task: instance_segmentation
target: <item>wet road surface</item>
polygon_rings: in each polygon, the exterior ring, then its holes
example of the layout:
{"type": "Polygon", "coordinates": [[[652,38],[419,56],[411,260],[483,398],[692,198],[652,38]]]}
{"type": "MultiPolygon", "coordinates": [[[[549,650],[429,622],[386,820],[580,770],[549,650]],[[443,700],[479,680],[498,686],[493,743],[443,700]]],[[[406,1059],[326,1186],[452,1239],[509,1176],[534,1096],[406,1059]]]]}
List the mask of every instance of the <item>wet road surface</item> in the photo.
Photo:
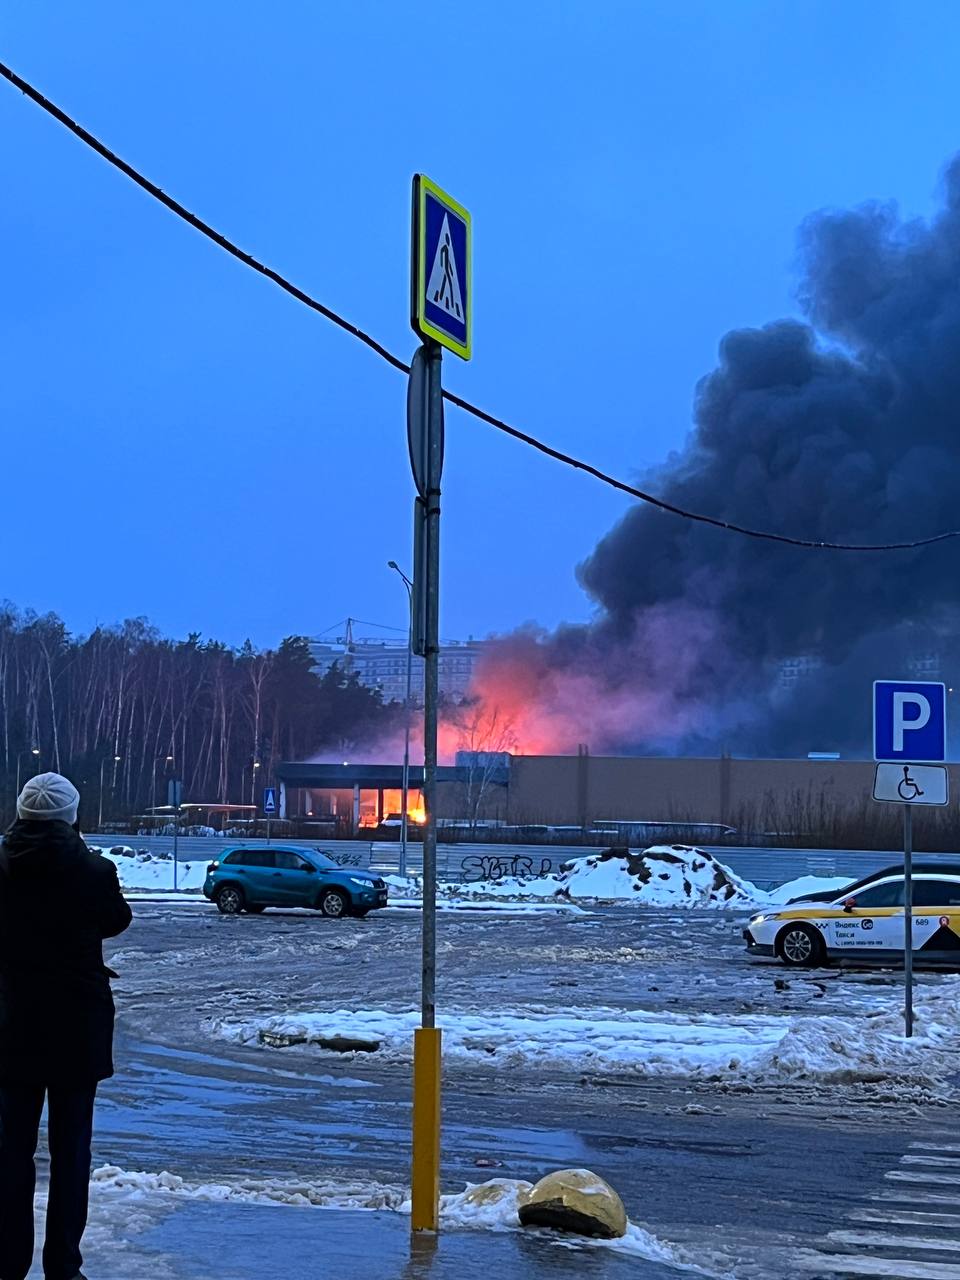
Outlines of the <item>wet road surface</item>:
{"type": "MultiPolygon", "coordinates": [[[[138,905],[135,926],[114,948],[120,1021],[117,1077],[102,1088],[94,1162],[154,1174],[166,1169],[191,1184],[256,1182],[276,1190],[309,1185],[320,1203],[336,1204],[346,1191],[396,1205],[408,1184],[410,1111],[408,1068],[370,1055],[337,1056],[304,1046],[275,1051],[212,1039],[209,1019],[321,1007],[408,1007],[416,1003],[419,963],[417,914],[390,912],[361,921],[332,922],[291,912],[223,920],[214,910],[155,902],[138,905]]],[[[607,1178],[620,1191],[632,1219],[672,1249],[675,1261],[716,1274],[763,1277],[818,1274],[808,1261],[791,1270],[790,1258],[811,1255],[876,1190],[919,1135],[942,1131],[953,1112],[949,1100],[916,1094],[892,1109],[889,1090],[867,1085],[746,1087],[517,1068],[506,1070],[458,1062],[448,1067],[445,1080],[443,1188],[451,1192],[491,1177],[535,1179],[552,1168],[583,1164],[607,1178]]],[[[612,909],[578,915],[450,918],[441,921],[439,1006],[568,1008],[572,1004],[701,1012],[766,1011],[812,1017],[898,997],[896,976],[849,974],[803,975],[778,988],[781,968],[746,961],[738,938],[741,920],[719,914],[612,909]]],[[[153,1279],[203,1280],[312,1274],[314,1256],[339,1277],[468,1276],[494,1265],[503,1277],[668,1275],[675,1269],[639,1258],[519,1233],[447,1231],[434,1258],[408,1259],[408,1219],[396,1213],[213,1202],[145,1193],[129,1228],[124,1280],[149,1260],[153,1279]]],[[[91,1280],[113,1280],[117,1244],[96,1233],[131,1208],[95,1191],[91,1280]]]]}

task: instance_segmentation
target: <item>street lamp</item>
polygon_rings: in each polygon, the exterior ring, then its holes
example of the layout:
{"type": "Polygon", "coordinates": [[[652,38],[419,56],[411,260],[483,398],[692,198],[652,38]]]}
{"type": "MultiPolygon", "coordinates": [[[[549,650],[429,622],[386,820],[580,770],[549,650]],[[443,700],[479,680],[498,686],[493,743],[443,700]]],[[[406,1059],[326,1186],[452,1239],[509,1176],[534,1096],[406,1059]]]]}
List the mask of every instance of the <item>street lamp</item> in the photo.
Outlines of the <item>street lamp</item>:
{"type": "Polygon", "coordinates": [[[256,792],[257,772],[261,767],[261,762],[255,759],[252,766],[251,787],[251,805],[256,805],[256,792]]]}
{"type": "MultiPolygon", "coordinates": [[[[99,799],[98,812],[98,830],[102,829],[103,821],[103,804],[104,782],[104,768],[109,759],[105,757],[101,762],[100,773],[99,799]]],[[[114,755],[113,759],[114,767],[114,778],[116,775],[116,766],[122,758],[118,755],[114,755]]]]}
{"type": "Polygon", "coordinates": [[[19,797],[21,786],[21,764],[22,758],[29,753],[35,757],[36,768],[36,772],[39,773],[39,762],[40,750],[37,746],[27,751],[22,751],[17,754],[16,793],[15,799],[19,797]]]}
{"type": "Polygon", "coordinates": [[[156,795],[157,765],[160,759],[163,759],[168,773],[170,767],[174,762],[174,755],[168,754],[162,758],[154,758],[152,770],[151,810],[155,817],[156,805],[156,795]]]}
{"type": "Polygon", "coordinates": [[[399,870],[400,876],[407,876],[408,815],[409,799],[409,759],[411,716],[411,695],[413,640],[413,584],[395,561],[390,560],[387,567],[396,572],[404,584],[407,593],[409,613],[406,680],[404,748],[402,784],[401,843],[399,870]]]}

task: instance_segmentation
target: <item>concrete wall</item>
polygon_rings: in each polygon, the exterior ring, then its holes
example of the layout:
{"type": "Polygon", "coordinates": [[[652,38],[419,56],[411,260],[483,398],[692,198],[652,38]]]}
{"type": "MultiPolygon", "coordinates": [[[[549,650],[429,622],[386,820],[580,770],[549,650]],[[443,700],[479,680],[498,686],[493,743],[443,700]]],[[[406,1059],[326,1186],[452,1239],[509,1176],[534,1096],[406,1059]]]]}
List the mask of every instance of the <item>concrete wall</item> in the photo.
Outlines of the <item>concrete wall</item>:
{"type": "MultiPolygon", "coordinates": [[[[574,757],[516,757],[512,760],[509,794],[509,822],[518,823],[588,824],[603,819],[650,821],[696,821],[710,823],[780,825],[793,829],[801,812],[809,818],[819,807],[831,812],[858,810],[871,799],[875,765],[868,761],[754,760],[723,758],[618,758],[586,756],[574,757]]],[[[952,795],[960,794],[960,766],[949,766],[952,795]]]]}

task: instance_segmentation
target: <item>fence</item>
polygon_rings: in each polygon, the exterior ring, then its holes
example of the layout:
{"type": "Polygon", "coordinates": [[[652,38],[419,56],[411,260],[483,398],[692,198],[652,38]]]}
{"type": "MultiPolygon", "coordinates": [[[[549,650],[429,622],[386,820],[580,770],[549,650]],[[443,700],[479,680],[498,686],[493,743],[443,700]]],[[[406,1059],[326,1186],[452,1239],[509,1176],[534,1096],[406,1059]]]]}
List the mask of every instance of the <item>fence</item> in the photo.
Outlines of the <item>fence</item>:
{"type": "MultiPolygon", "coordinates": [[[[712,847],[701,845],[737,875],[765,889],[803,875],[848,876],[851,881],[899,861],[901,853],[833,849],[817,850],[712,847]]],[[[568,846],[466,844],[459,843],[438,845],[438,876],[447,882],[465,882],[519,875],[545,875],[556,872],[565,861],[602,852],[600,847],[568,846]]],[[[294,840],[273,840],[275,846],[320,848],[342,865],[373,869],[389,874],[399,871],[400,844],[383,842],[294,840]]],[[[207,837],[184,837],[178,841],[178,857],[182,862],[212,860],[228,848],[255,845],[262,848],[264,841],[207,837]]],[[[173,837],[164,836],[137,837],[132,840],[109,835],[88,837],[90,844],[106,849],[125,846],[172,859],[173,837]]],[[[419,874],[422,870],[422,847],[413,843],[408,846],[408,873],[419,874]]]]}

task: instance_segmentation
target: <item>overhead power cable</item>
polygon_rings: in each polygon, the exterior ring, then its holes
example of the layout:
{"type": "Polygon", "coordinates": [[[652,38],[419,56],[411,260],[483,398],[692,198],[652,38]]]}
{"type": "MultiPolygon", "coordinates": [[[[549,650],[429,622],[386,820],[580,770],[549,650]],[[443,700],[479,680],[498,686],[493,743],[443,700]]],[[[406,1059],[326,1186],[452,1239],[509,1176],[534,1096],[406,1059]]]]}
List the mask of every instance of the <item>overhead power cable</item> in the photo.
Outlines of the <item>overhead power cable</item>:
{"type": "MultiPolygon", "coordinates": [[[[409,374],[410,366],[369,334],[245,251],[161,189],[120,157],[5,64],[0,63],[0,74],[93,150],[151,196],[225,251],[253,270],[264,276],[297,300],[358,339],[398,371],[409,374]]],[[[922,548],[960,537],[960,528],[916,540],[881,543],[848,543],[797,537],[752,528],[699,512],[688,510],[629,484],[585,461],[557,449],[536,437],[515,427],[448,390],[443,390],[443,396],[446,401],[483,422],[555,460],[585,473],[618,491],[665,512],[695,522],[756,539],[810,549],[863,552],[882,552],[922,548]]]]}

